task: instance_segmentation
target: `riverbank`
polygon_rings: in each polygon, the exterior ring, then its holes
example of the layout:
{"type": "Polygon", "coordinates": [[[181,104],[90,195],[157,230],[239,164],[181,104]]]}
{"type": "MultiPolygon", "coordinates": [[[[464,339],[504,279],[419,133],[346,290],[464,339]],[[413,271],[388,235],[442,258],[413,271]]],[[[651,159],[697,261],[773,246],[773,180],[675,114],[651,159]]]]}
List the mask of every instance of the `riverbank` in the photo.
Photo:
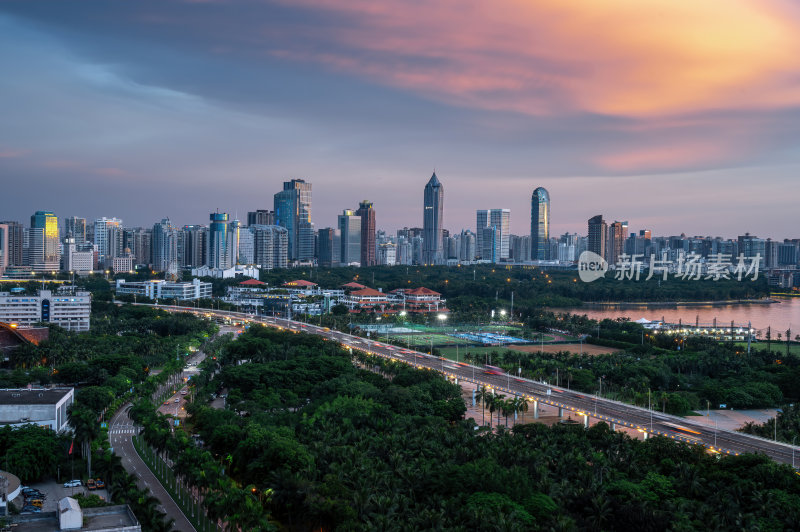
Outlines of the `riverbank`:
{"type": "Polygon", "coordinates": [[[770,298],[758,299],[721,300],[715,301],[679,301],[657,302],[585,302],[575,310],[579,313],[581,309],[601,310],[614,309],[666,308],[676,308],[709,307],[707,306],[720,307],[738,305],[769,305],[780,301],[770,298]]]}

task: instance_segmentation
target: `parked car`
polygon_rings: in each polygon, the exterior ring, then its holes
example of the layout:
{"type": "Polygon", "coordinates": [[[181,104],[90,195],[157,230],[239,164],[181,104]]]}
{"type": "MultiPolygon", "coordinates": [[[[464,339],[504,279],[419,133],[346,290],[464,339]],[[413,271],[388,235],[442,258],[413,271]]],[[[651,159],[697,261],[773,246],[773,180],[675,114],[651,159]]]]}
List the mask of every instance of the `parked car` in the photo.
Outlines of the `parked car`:
{"type": "Polygon", "coordinates": [[[40,508],[43,506],[43,500],[41,499],[31,499],[33,500],[26,501],[25,506],[34,506],[40,508]]]}
{"type": "Polygon", "coordinates": [[[21,513],[39,513],[42,511],[41,508],[31,505],[26,505],[21,509],[21,513]]]}
{"type": "Polygon", "coordinates": [[[77,479],[73,479],[63,484],[63,487],[68,488],[74,487],[78,487],[82,486],[82,484],[81,480],[77,479]]]}
{"type": "Polygon", "coordinates": [[[42,492],[36,489],[27,487],[23,487],[21,491],[22,493],[25,497],[32,496],[43,496],[42,492]]]}
{"type": "Polygon", "coordinates": [[[95,480],[90,478],[87,482],[86,484],[88,489],[91,490],[92,490],[96,489],[96,485],[95,480]]]}
{"type": "Polygon", "coordinates": [[[101,489],[105,488],[105,484],[104,481],[98,478],[99,479],[95,479],[95,485],[97,489],[101,489]]]}

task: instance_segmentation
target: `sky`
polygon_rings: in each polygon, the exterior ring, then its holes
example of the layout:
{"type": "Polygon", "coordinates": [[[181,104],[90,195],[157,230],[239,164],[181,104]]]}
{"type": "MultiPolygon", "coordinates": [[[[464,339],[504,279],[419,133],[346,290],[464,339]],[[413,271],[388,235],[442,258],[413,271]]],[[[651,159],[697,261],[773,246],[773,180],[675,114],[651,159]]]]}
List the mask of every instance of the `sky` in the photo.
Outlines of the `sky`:
{"type": "Polygon", "coordinates": [[[313,220],[317,228],[336,226],[336,215],[366,199],[374,202],[379,230],[422,225],[423,188],[434,169],[445,188],[444,226],[451,231],[475,227],[475,209],[510,208],[512,233],[530,232],[530,196],[538,185],[550,190],[552,235],[586,231],[586,220],[597,214],[663,235],[681,234],[732,237],[747,232],[771,238],[800,238],[800,5],[791,0],[536,0],[326,0],[60,1],[0,0],[0,218],[27,222],[35,210],[53,210],[59,217],[120,217],[127,226],[148,226],[167,216],[176,224],[205,223],[216,208],[245,220],[247,210],[270,209],[283,182],[297,177],[313,183],[313,220]]]}

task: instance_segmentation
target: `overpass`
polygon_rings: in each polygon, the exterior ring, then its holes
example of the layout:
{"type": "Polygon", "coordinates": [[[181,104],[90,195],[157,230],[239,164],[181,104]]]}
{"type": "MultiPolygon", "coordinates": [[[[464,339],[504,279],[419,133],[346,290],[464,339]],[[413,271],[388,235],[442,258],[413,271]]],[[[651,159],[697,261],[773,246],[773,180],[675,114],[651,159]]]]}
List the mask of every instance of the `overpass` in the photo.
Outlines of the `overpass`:
{"type": "Polygon", "coordinates": [[[661,413],[613,400],[499,372],[487,372],[486,368],[452,361],[424,353],[314,325],[282,318],[252,315],[247,313],[160,305],[148,305],[171,311],[189,312],[206,316],[246,323],[257,323],[298,333],[302,332],[318,335],[347,347],[442,373],[456,381],[465,381],[513,396],[525,398],[531,404],[534,418],[538,418],[540,404],[557,408],[560,418],[567,412],[581,418],[587,428],[591,418],[607,422],[613,429],[624,428],[636,430],[645,438],[656,435],[696,445],[702,445],[714,453],[732,455],[747,453],[763,453],[778,462],[794,465],[800,462],[800,452],[795,458],[795,448],[790,445],[756,436],[721,429],[676,416],[661,413]]]}

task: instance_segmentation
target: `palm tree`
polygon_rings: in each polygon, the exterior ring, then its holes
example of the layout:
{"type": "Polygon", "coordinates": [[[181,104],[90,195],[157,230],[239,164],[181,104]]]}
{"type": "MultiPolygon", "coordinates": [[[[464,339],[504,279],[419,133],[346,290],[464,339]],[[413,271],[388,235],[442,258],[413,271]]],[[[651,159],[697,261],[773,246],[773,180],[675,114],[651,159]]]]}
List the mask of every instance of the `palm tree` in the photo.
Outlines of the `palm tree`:
{"type": "Polygon", "coordinates": [[[91,479],[92,474],[91,465],[91,443],[97,436],[99,432],[99,427],[96,414],[91,410],[73,403],[68,409],[68,419],[73,431],[74,436],[82,445],[82,454],[87,460],[88,475],[91,479]]]}
{"type": "Polygon", "coordinates": [[[491,395],[489,391],[487,390],[486,386],[479,386],[477,394],[478,398],[481,402],[482,410],[482,426],[485,425],[485,413],[486,401],[491,395]]]}

